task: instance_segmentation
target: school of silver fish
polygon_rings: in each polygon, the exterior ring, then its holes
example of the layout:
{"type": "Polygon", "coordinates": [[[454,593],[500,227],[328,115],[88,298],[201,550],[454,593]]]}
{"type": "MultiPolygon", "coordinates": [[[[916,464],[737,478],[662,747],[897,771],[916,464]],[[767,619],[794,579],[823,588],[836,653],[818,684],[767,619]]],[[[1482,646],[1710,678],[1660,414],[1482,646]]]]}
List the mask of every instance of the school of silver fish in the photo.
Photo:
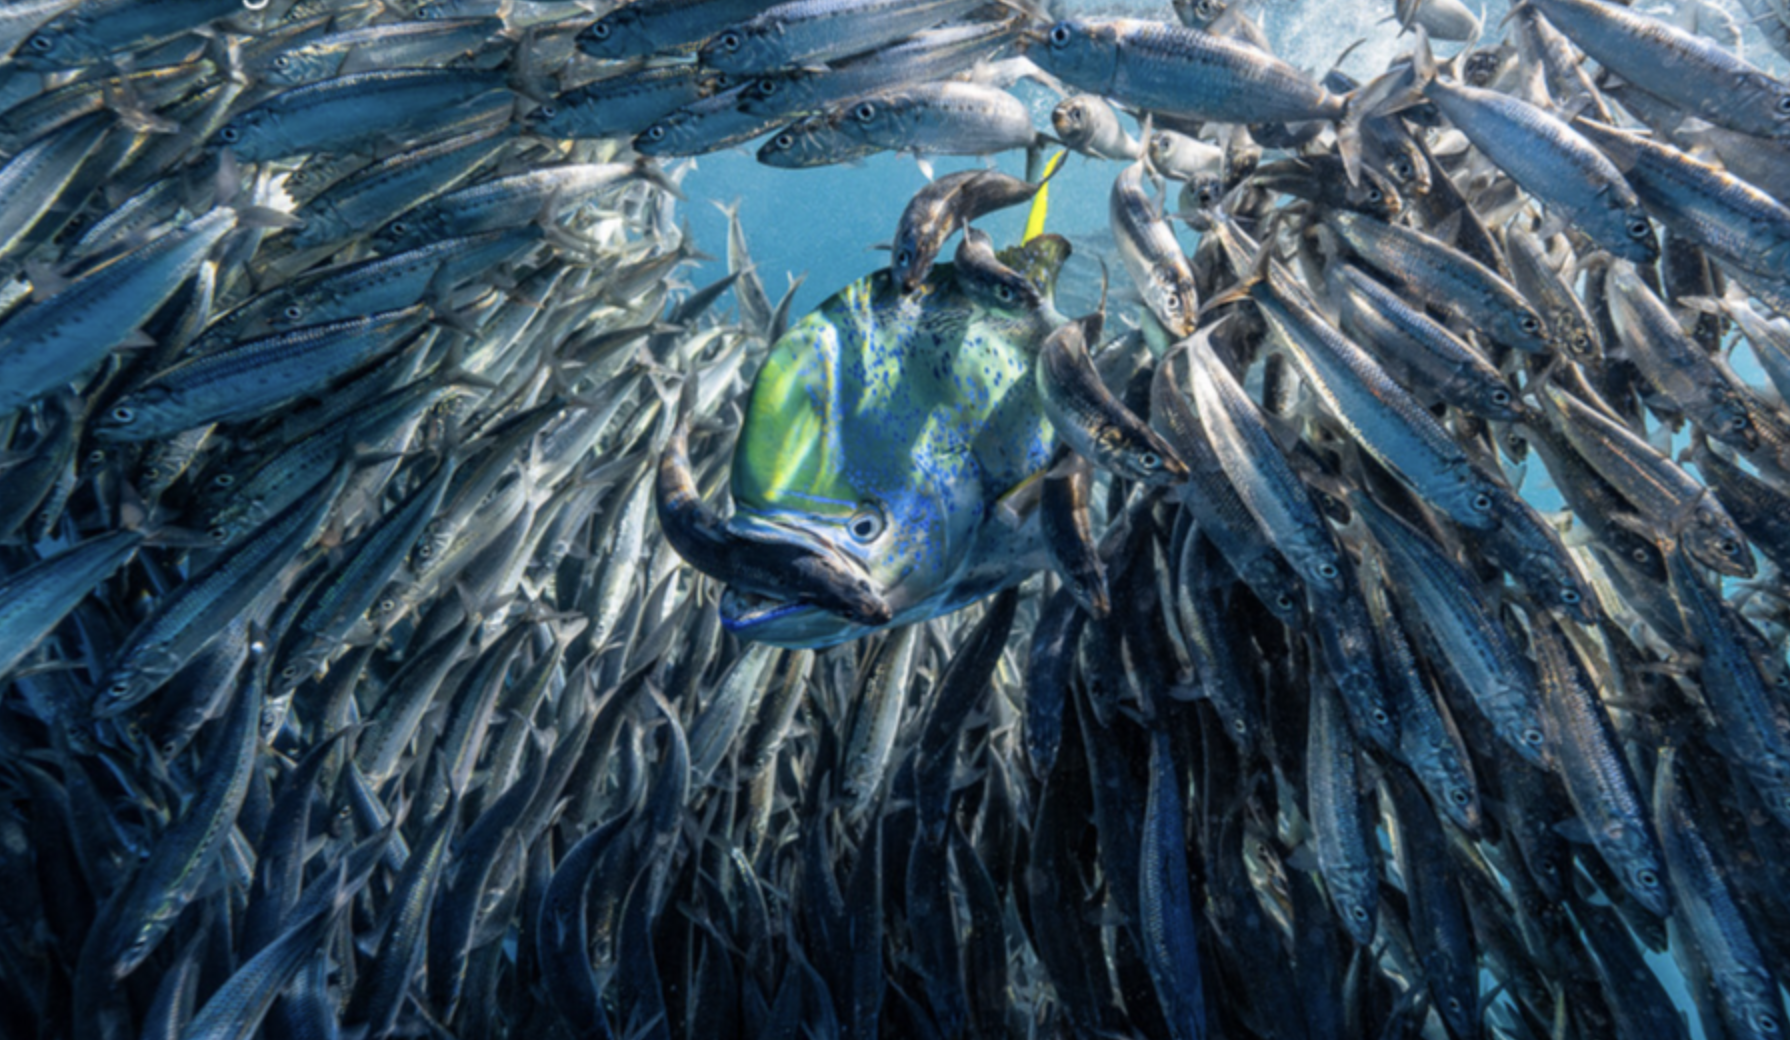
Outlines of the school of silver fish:
{"type": "Polygon", "coordinates": [[[1778,1038],[1790,961],[1790,88],[1790,8],[1780,0],[1524,0],[1496,23],[1453,0],[1406,0],[1374,15],[1399,56],[1380,69],[1314,74],[1285,61],[1243,0],[1191,0],[1125,17],[1003,0],[12,0],[0,4],[0,901],[0,1039],[505,1038],[1778,1038]],[[898,151],[920,159],[930,185],[888,207],[890,264],[803,315],[761,278],[733,203],[719,281],[685,281],[705,261],[679,215],[691,157],[754,143],[761,163],[796,170],[898,151]],[[1111,170],[1110,239],[1081,243],[1044,227],[1061,149],[1111,170]],[[933,176],[929,157],[1024,153],[1025,178],[989,167],[933,176]],[[1026,206],[1026,239],[997,243],[977,221],[1026,206]]]}

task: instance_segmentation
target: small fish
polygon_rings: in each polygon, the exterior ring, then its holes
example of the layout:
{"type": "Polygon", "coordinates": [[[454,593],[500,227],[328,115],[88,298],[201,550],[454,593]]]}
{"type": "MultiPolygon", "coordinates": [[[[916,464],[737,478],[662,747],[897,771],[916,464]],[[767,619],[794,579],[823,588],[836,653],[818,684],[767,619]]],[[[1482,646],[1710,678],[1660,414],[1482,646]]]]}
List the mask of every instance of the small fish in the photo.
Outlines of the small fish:
{"type": "Polygon", "coordinates": [[[819,63],[871,51],[916,32],[961,17],[980,5],[979,0],[784,0],[713,36],[698,50],[698,61],[706,67],[731,74],[751,76],[787,68],[811,67],[819,63]]]}
{"type": "Polygon", "coordinates": [[[1052,112],[1051,121],[1057,136],[1068,148],[1096,158],[1130,162],[1140,157],[1142,146],[1123,129],[1112,107],[1096,95],[1082,94],[1063,99],[1052,112]]]}
{"type": "Polygon", "coordinates": [[[898,222],[891,250],[891,273],[904,292],[913,292],[926,278],[940,249],[952,234],[980,217],[1033,200],[1041,186],[993,170],[960,172],[941,176],[911,198],[898,222]]]}
{"type": "Polygon", "coordinates": [[[1128,166],[1115,180],[1109,198],[1109,217],[1121,259],[1149,309],[1173,338],[1180,339],[1192,333],[1199,306],[1193,275],[1181,247],[1159,207],[1150,201],[1143,188],[1143,165],[1141,161],[1128,166]]]}
{"type": "Polygon", "coordinates": [[[1050,334],[1040,347],[1035,377],[1044,409],[1059,437],[1079,454],[1115,475],[1149,484],[1171,486],[1187,480],[1187,468],[1164,439],[1114,397],[1101,380],[1088,351],[1087,341],[1098,337],[1099,315],[1066,324],[1050,334]]]}

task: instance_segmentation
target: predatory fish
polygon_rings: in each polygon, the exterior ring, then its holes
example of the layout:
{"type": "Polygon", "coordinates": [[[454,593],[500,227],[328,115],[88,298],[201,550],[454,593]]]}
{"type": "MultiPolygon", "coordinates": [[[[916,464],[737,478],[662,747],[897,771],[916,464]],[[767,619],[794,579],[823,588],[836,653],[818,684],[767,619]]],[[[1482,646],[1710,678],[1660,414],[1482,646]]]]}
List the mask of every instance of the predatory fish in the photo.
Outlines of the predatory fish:
{"type": "MultiPolygon", "coordinates": [[[[731,533],[764,543],[800,545],[849,560],[869,576],[900,626],[947,613],[1019,580],[1046,561],[1035,518],[1016,528],[997,518],[996,501],[1045,468],[1054,440],[1034,385],[1033,363],[1043,340],[1061,320],[1052,307],[1024,310],[990,308],[959,285],[954,265],[938,264],[915,293],[902,294],[887,270],[852,284],[795,325],[774,348],[756,378],[733,461],[731,533]]],[[[824,647],[857,638],[875,628],[807,603],[784,601],[730,588],[720,604],[725,626],[744,638],[797,647],[824,647]]],[[[1047,302],[1069,247],[1061,238],[1046,235],[999,254],[1002,263],[1030,279],[1047,302]]]]}

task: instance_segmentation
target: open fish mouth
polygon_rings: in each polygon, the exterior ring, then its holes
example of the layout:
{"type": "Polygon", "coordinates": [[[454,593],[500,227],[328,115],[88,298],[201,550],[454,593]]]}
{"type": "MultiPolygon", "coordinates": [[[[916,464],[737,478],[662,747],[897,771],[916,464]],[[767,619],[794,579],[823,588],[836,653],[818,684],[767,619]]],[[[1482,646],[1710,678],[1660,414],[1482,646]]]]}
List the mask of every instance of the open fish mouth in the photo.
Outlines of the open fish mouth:
{"type": "Polygon", "coordinates": [[[811,604],[793,600],[776,598],[733,586],[727,586],[723,592],[719,606],[722,623],[729,631],[744,634],[787,617],[805,612],[819,612],[819,608],[811,604]]]}

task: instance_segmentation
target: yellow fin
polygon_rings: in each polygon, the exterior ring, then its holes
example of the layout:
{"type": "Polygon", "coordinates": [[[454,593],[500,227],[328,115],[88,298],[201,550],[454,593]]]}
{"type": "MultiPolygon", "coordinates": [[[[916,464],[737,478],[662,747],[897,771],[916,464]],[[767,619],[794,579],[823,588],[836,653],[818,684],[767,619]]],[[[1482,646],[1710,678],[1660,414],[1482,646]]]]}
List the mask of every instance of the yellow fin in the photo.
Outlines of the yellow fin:
{"type": "Polygon", "coordinates": [[[1041,178],[1042,182],[1031,203],[1022,243],[1028,242],[1044,232],[1048,207],[1049,181],[1066,157],[1067,151],[1058,151],[1047,163],[1041,178]]]}

